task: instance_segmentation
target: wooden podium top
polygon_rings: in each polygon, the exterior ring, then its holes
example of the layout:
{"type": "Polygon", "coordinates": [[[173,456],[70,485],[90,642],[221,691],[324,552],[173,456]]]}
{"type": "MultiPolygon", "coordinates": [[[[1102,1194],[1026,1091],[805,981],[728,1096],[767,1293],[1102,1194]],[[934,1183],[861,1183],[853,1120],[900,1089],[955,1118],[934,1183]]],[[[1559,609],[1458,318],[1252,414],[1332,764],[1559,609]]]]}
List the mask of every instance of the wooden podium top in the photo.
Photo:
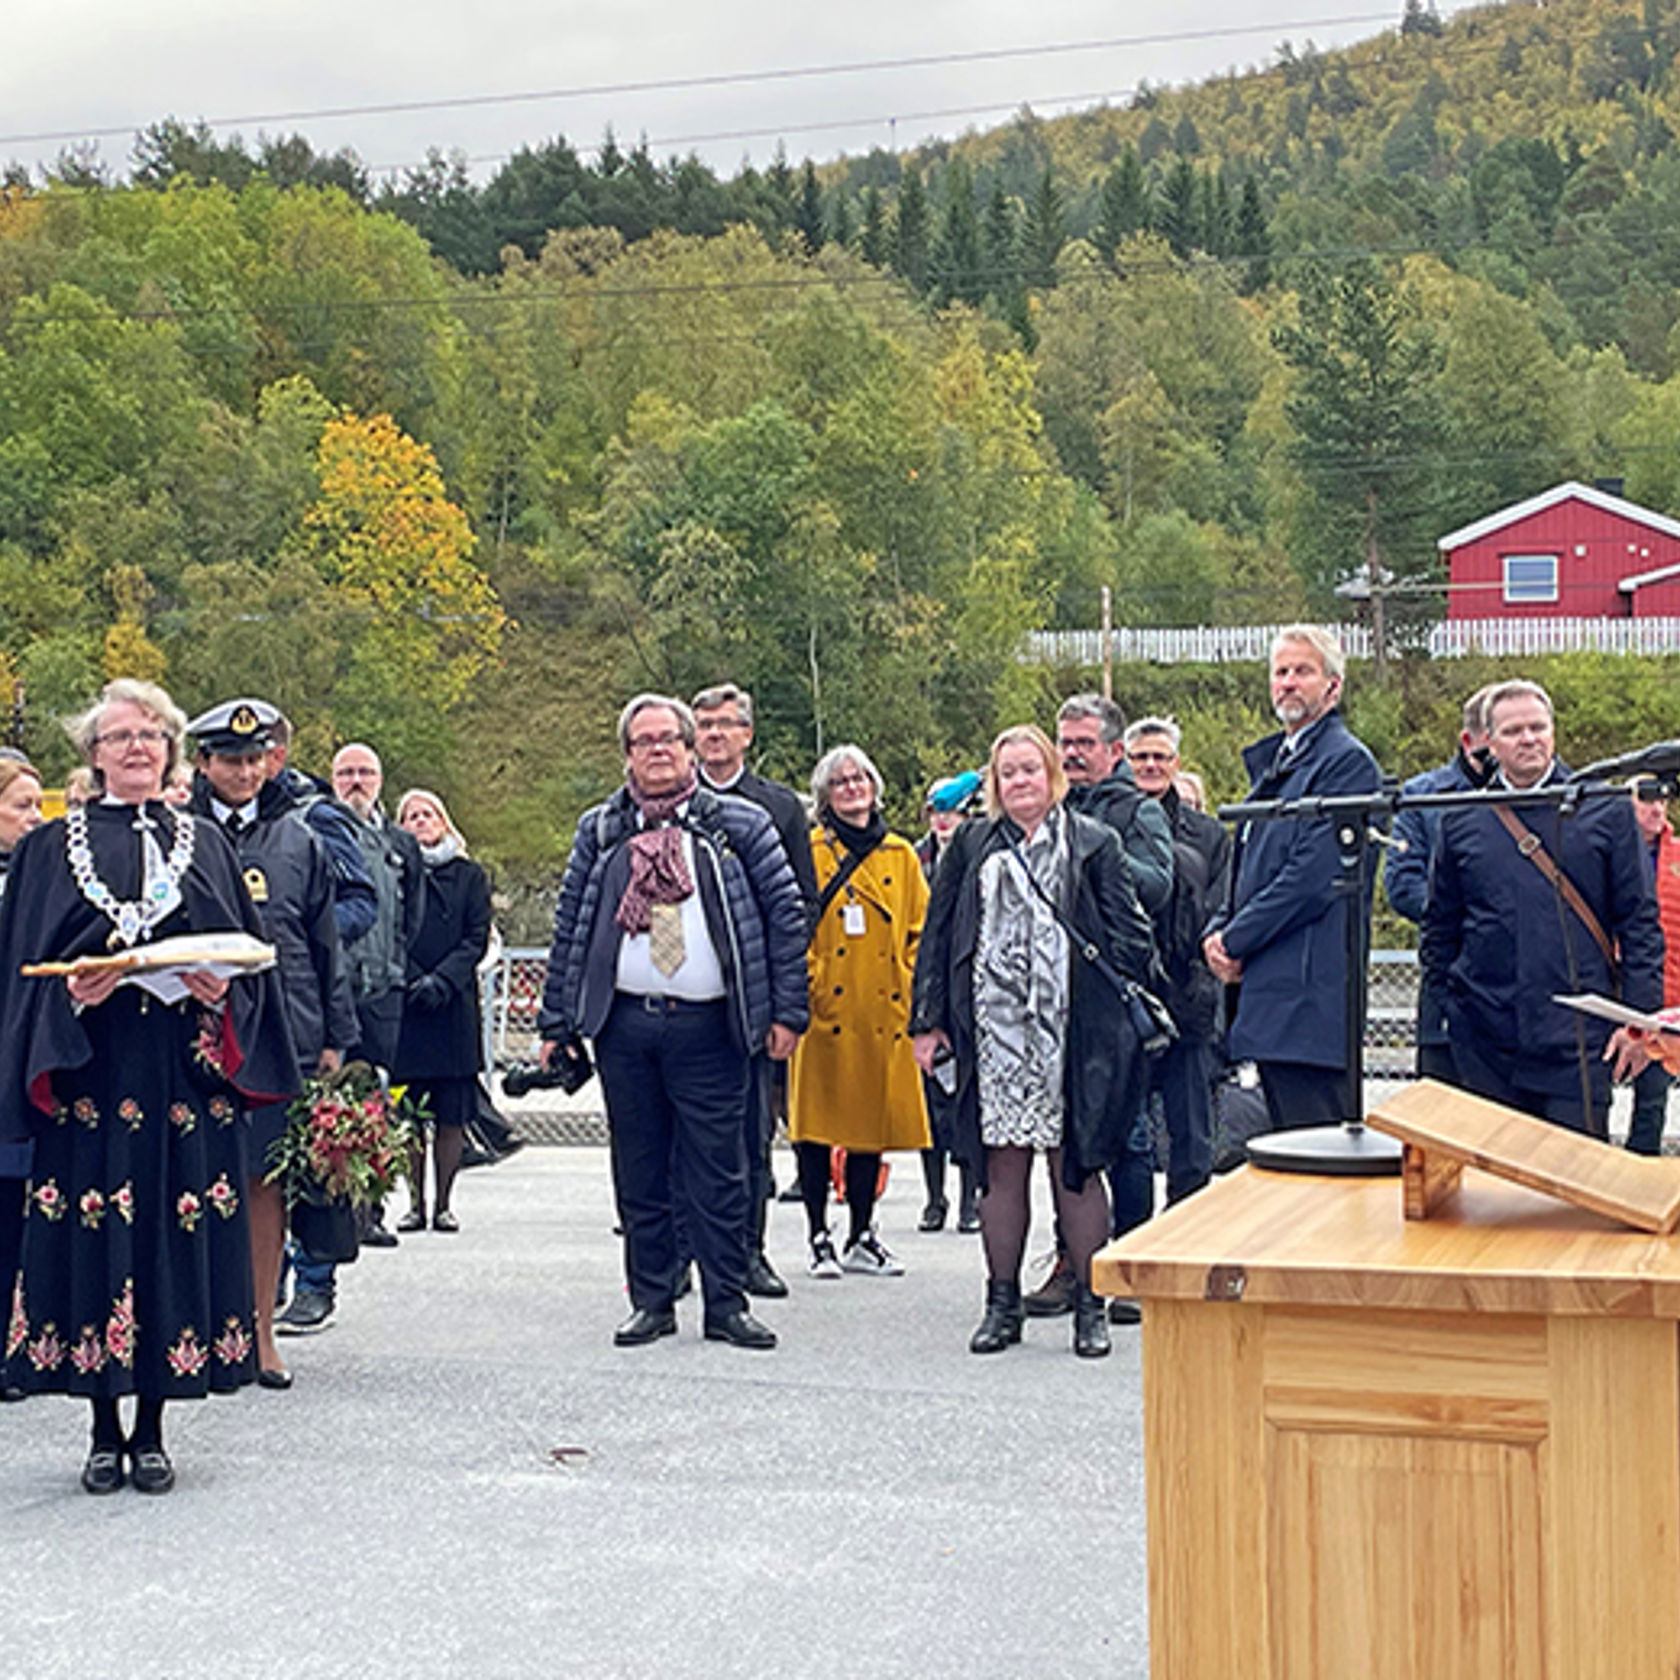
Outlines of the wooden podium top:
{"type": "Polygon", "coordinates": [[[1097,1292],[1150,1298],[1407,1310],[1579,1315],[1680,1319],[1680,1238],[1633,1231],[1604,1216],[1466,1168],[1458,1195],[1427,1221],[1405,1219],[1401,1183],[1394,1178],[1352,1179],[1273,1173],[1245,1166],[1109,1245],[1095,1259],[1092,1276],[1097,1292]]]}

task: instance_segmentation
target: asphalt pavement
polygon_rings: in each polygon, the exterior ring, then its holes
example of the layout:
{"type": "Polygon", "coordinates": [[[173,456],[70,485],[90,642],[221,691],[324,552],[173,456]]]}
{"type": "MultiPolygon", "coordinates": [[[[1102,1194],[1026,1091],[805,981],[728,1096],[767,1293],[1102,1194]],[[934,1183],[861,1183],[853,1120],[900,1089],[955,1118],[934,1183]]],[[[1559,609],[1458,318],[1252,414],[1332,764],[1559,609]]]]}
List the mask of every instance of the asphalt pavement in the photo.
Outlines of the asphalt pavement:
{"type": "MultiPolygon", "coordinates": [[[[324,1334],[285,1342],[296,1387],[170,1407],[165,1423],[180,1482],[173,1495],[89,1497],[78,1486],[87,1408],[56,1396],[0,1409],[0,1519],[5,1539],[0,1677],[144,1680],[202,1669],[291,1680],[430,1676],[827,1680],[1146,1676],[1144,1507],[1138,1329],[1118,1328],[1108,1361],[1074,1359],[1069,1319],[1030,1323],[1023,1346],[986,1358],[965,1351],[984,1293],[977,1237],[914,1230],[923,1197],[915,1158],[897,1159],[879,1223],[908,1275],[821,1282],[804,1277],[802,1210],[775,1206],[770,1248],[793,1293],[760,1309],[783,1341],[769,1354],[701,1341],[698,1300],[681,1306],[682,1335],[635,1351],[610,1345],[625,1304],[604,1149],[530,1147],[502,1165],[465,1174],[456,1197],[460,1235],[419,1234],[343,1270],[337,1319],[324,1334]]],[[[1033,1252],[1048,1241],[1047,1192],[1040,1172],[1033,1252]]]]}

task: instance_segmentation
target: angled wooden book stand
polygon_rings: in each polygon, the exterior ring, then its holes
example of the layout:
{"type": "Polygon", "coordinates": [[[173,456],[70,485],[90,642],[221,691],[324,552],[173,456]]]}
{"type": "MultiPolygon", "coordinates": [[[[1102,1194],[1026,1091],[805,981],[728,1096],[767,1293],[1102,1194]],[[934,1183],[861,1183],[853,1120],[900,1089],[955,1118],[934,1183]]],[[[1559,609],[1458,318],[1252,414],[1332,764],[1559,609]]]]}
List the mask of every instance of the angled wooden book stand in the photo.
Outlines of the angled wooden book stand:
{"type": "Polygon", "coordinates": [[[1386,1099],[1367,1116],[1367,1125],[1398,1139],[1404,1147],[1402,1174],[1405,1216],[1411,1220],[1429,1219],[1456,1193],[1466,1165],[1595,1212],[1641,1231],[1667,1236],[1680,1227],[1680,1167],[1673,1162],[1639,1156],[1427,1078],[1386,1099]]]}

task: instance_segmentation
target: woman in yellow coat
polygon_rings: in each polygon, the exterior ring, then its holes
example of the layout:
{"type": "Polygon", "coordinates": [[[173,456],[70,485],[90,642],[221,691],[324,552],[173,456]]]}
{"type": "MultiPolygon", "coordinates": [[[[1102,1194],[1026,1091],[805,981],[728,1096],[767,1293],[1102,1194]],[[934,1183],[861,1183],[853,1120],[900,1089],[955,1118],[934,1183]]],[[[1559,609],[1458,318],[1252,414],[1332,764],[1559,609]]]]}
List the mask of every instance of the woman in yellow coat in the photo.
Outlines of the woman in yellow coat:
{"type": "Polygon", "coordinates": [[[880,808],[883,780],[869,756],[856,745],[840,745],[823,756],[811,777],[818,822],[811,838],[821,899],[810,949],[811,1025],[795,1052],[790,1070],[789,1125],[809,1227],[812,1277],[837,1279],[844,1271],[897,1276],[904,1269],[882,1243],[872,1223],[882,1152],[926,1149],[930,1139],[921,1082],[907,1030],[916,953],[926,914],[929,889],[911,843],[887,832],[880,808]],[[836,1146],[847,1150],[845,1184],[850,1230],[842,1259],[826,1226],[831,1150],[836,1146]]]}

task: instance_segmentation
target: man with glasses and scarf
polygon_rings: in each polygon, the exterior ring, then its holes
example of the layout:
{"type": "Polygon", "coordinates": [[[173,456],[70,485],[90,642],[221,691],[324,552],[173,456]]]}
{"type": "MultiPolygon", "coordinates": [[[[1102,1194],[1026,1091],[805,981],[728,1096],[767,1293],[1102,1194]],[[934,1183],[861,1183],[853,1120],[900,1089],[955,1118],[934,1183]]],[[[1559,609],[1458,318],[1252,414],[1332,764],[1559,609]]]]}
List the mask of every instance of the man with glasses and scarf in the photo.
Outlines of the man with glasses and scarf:
{"type": "Polygon", "coordinates": [[[695,715],[680,699],[644,693],[626,705],[617,725],[627,773],[621,790],[582,816],[561,887],[538,1031],[545,1066],[583,1037],[593,1039],[608,1115],[613,1173],[633,1312],[614,1333],[616,1346],[637,1347],[676,1333],[675,1299],[679,1276],[678,1201],[701,1274],[705,1337],[749,1349],[773,1349],[776,1335],[747,1310],[747,1268],[753,1229],[742,1118],[754,1054],[785,1061],[808,1023],[805,913],[794,875],[769,817],[758,806],[702,788],[695,771],[695,715]]]}

